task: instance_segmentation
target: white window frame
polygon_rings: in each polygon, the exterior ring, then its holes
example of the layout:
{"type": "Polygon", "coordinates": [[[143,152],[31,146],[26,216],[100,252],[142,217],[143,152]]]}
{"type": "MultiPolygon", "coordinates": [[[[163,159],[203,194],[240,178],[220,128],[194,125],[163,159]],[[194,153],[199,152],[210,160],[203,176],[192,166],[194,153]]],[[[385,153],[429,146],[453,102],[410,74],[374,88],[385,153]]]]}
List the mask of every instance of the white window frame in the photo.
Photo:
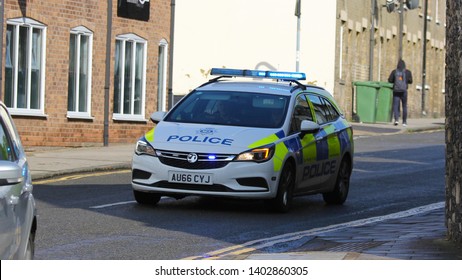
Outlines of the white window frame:
{"type": "MultiPolygon", "coordinates": [[[[9,107],[10,114],[15,115],[46,117],[44,109],[45,105],[45,83],[46,47],[47,27],[43,24],[29,18],[16,18],[7,20],[7,25],[14,25],[14,33],[13,37],[15,49],[10,51],[13,56],[11,58],[12,68],[14,69],[13,76],[13,107],[9,107]],[[33,30],[37,29],[41,30],[41,48],[40,57],[41,55],[40,68],[39,109],[30,109],[31,91],[31,77],[30,72],[32,68],[32,59],[27,60],[28,67],[27,88],[26,92],[27,102],[26,108],[17,108],[18,88],[18,75],[17,68],[18,70],[19,50],[18,51],[19,43],[19,33],[20,27],[28,27],[28,42],[32,42],[33,36],[33,30]]],[[[32,43],[27,46],[28,55],[27,53],[28,58],[32,57],[32,43]]]]}
{"type": "Polygon", "coordinates": [[[166,40],[162,39],[159,44],[158,73],[158,97],[157,95],[158,101],[158,111],[167,111],[167,86],[168,54],[168,44],[166,40]]]}
{"type": "Polygon", "coordinates": [[[70,33],[76,35],[77,45],[76,43],[77,48],[75,51],[75,60],[74,64],[75,72],[75,83],[74,87],[75,95],[75,105],[76,111],[69,111],[68,107],[67,118],[86,119],[93,119],[91,115],[92,77],[92,60],[93,38],[93,32],[82,25],[77,27],[72,29],[70,33]],[[79,82],[80,77],[79,73],[80,65],[80,41],[82,36],[87,36],[89,41],[88,44],[88,64],[87,73],[88,77],[87,82],[87,94],[86,98],[87,106],[87,110],[84,112],[78,112],[80,96],[80,80],[79,82]]]}
{"type": "MultiPolygon", "coordinates": [[[[135,87],[133,86],[130,94],[131,96],[130,113],[124,115],[123,92],[119,93],[119,113],[115,113],[116,109],[114,107],[113,120],[122,121],[127,121],[146,122],[145,115],[146,87],[146,75],[147,53],[147,40],[144,39],[134,34],[130,33],[116,36],[116,41],[122,41],[122,47],[119,54],[125,54],[125,47],[127,42],[135,43],[131,55],[132,64],[131,65],[132,70],[131,73],[131,78],[132,84],[135,84],[135,71],[136,67],[135,63],[136,51],[136,45],[141,44],[144,46],[143,51],[143,59],[141,83],[141,112],[138,114],[134,114],[135,87]]],[[[119,65],[125,65],[125,56],[121,55],[119,65]]],[[[125,67],[121,67],[120,76],[123,77],[125,76],[125,67]]],[[[123,78],[119,80],[121,84],[120,88],[124,90],[124,80],[123,78]]],[[[117,97],[114,91],[114,99],[117,97]]],[[[115,57],[116,60],[120,58],[115,57]]],[[[115,68],[114,73],[117,72],[115,68]]],[[[114,65],[117,66],[116,62],[114,65]]]]}

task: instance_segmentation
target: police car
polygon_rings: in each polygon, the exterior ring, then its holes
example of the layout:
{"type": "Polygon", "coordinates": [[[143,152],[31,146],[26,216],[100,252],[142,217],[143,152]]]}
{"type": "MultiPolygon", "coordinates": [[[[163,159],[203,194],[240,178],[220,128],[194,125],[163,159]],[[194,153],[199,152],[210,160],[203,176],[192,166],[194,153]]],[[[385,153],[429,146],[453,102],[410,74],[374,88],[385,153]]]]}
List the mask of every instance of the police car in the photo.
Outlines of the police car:
{"type": "Polygon", "coordinates": [[[188,94],[168,112],[154,112],[150,118],[157,125],[138,140],[132,162],[132,185],[136,201],[141,204],[157,204],[163,195],[179,199],[190,195],[258,199],[264,199],[274,210],[287,213],[295,196],[321,194],[327,204],[343,204],[347,198],[353,163],[353,135],[352,128],[331,96],[325,89],[300,83],[307,78],[305,73],[213,68],[210,75],[218,76],[188,94]]]}

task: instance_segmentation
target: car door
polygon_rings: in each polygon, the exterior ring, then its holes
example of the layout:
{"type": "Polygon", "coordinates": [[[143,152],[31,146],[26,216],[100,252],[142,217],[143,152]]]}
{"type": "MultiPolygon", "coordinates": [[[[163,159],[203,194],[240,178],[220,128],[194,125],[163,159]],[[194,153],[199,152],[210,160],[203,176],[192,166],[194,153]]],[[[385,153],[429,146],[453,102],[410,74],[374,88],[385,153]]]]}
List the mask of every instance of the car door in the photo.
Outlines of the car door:
{"type": "Polygon", "coordinates": [[[302,93],[297,96],[294,105],[289,134],[298,134],[300,135],[298,151],[295,153],[297,156],[297,174],[301,174],[298,177],[297,185],[295,192],[301,193],[308,192],[315,186],[319,184],[319,179],[312,172],[313,168],[315,168],[317,154],[316,149],[315,134],[308,134],[302,135],[300,134],[301,123],[303,120],[314,121],[313,111],[307,98],[306,94],[302,93]]]}
{"type": "Polygon", "coordinates": [[[319,187],[322,188],[327,181],[336,175],[341,155],[341,148],[338,136],[339,130],[336,128],[335,123],[338,119],[339,115],[330,103],[325,97],[315,94],[309,94],[308,97],[313,107],[316,122],[320,125],[321,129],[315,136],[317,157],[316,170],[314,173],[318,180],[319,187]]]}
{"type": "MultiPolygon", "coordinates": [[[[15,212],[15,209],[22,186],[19,184],[14,184],[7,180],[10,178],[0,178],[0,255],[1,259],[9,259],[15,252],[19,242],[18,233],[19,220],[15,212]]],[[[0,174],[6,174],[10,166],[15,164],[14,162],[15,158],[13,152],[14,148],[10,136],[3,120],[1,117],[0,122],[0,174]]],[[[0,107],[0,111],[4,109],[0,107]]]]}

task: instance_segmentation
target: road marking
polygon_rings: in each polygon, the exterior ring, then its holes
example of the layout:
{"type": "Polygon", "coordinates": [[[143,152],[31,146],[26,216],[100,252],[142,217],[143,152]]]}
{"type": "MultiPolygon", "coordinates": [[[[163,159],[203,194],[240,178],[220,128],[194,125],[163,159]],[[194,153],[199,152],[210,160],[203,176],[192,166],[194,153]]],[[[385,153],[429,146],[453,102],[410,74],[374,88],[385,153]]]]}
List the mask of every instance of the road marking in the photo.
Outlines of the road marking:
{"type": "Polygon", "coordinates": [[[403,211],[382,216],[373,217],[330,226],[291,233],[289,233],[277,236],[250,241],[239,245],[236,245],[225,248],[207,253],[201,256],[192,256],[184,259],[192,260],[211,259],[218,259],[227,256],[236,256],[252,252],[261,249],[273,246],[279,243],[289,242],[302,239],[310,236],[317,235],[353,227],[357,227],[379,222],[395,219],[408,217],[424,213],[443,208],[445,206],[445,202],[440,202],[403,211]]]}
{"type": "Polygon", "coordinates": [[[87,173],[70,175],[58,178],[45,179],[41,180],[33,181],[33,184],[46,184],[58,182],[62,181],[75,180],[83,178],[91,177],[96,176],[101,176],[115,174],[129,173],[132,170],[124,169],[122,170],[115,170],[100,172],[87,173]]]}
{"type": "MultiPolygon", "coordinates": [[[[91,209],[99,209],[111,207],[115,206],[128,204],[135,203],[137,202],[134,200],[130,201],[118,202],[114,203],[101,205],[93,206],[88,207],[91,209]]],[[[161,197],[161,201],[171,199],[170,197],[161,197]]]]}
{"type": "Polygon", "coordinates": [[[129,204],[135,203],[137,202],[133,200],[131,201],[127,201],[114,203],[101,205],[95,206],[88,207],[91,209],[98,209],[110,207],[115,206],[129,204]]]}

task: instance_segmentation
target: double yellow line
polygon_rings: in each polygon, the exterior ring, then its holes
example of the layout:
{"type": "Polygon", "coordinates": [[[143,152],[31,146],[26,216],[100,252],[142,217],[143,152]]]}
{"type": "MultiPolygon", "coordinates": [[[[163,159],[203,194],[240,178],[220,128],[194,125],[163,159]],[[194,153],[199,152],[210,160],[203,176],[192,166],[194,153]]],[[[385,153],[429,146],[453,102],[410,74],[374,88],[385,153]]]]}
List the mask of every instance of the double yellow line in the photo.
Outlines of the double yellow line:
{"type": "Polygon", "coordinates": [[[121,170],[114,170],[108,171],[94,172],[88,173],[76,174],[60,177],[44,179],[35,180],[34,179],[33,184],[46,184],[64,181],[75,180],[81,179],[83,178],[100,176],[116,174],[122,174],[131,172],[131,170],[127,169],[123,169],[121,170]]]}

